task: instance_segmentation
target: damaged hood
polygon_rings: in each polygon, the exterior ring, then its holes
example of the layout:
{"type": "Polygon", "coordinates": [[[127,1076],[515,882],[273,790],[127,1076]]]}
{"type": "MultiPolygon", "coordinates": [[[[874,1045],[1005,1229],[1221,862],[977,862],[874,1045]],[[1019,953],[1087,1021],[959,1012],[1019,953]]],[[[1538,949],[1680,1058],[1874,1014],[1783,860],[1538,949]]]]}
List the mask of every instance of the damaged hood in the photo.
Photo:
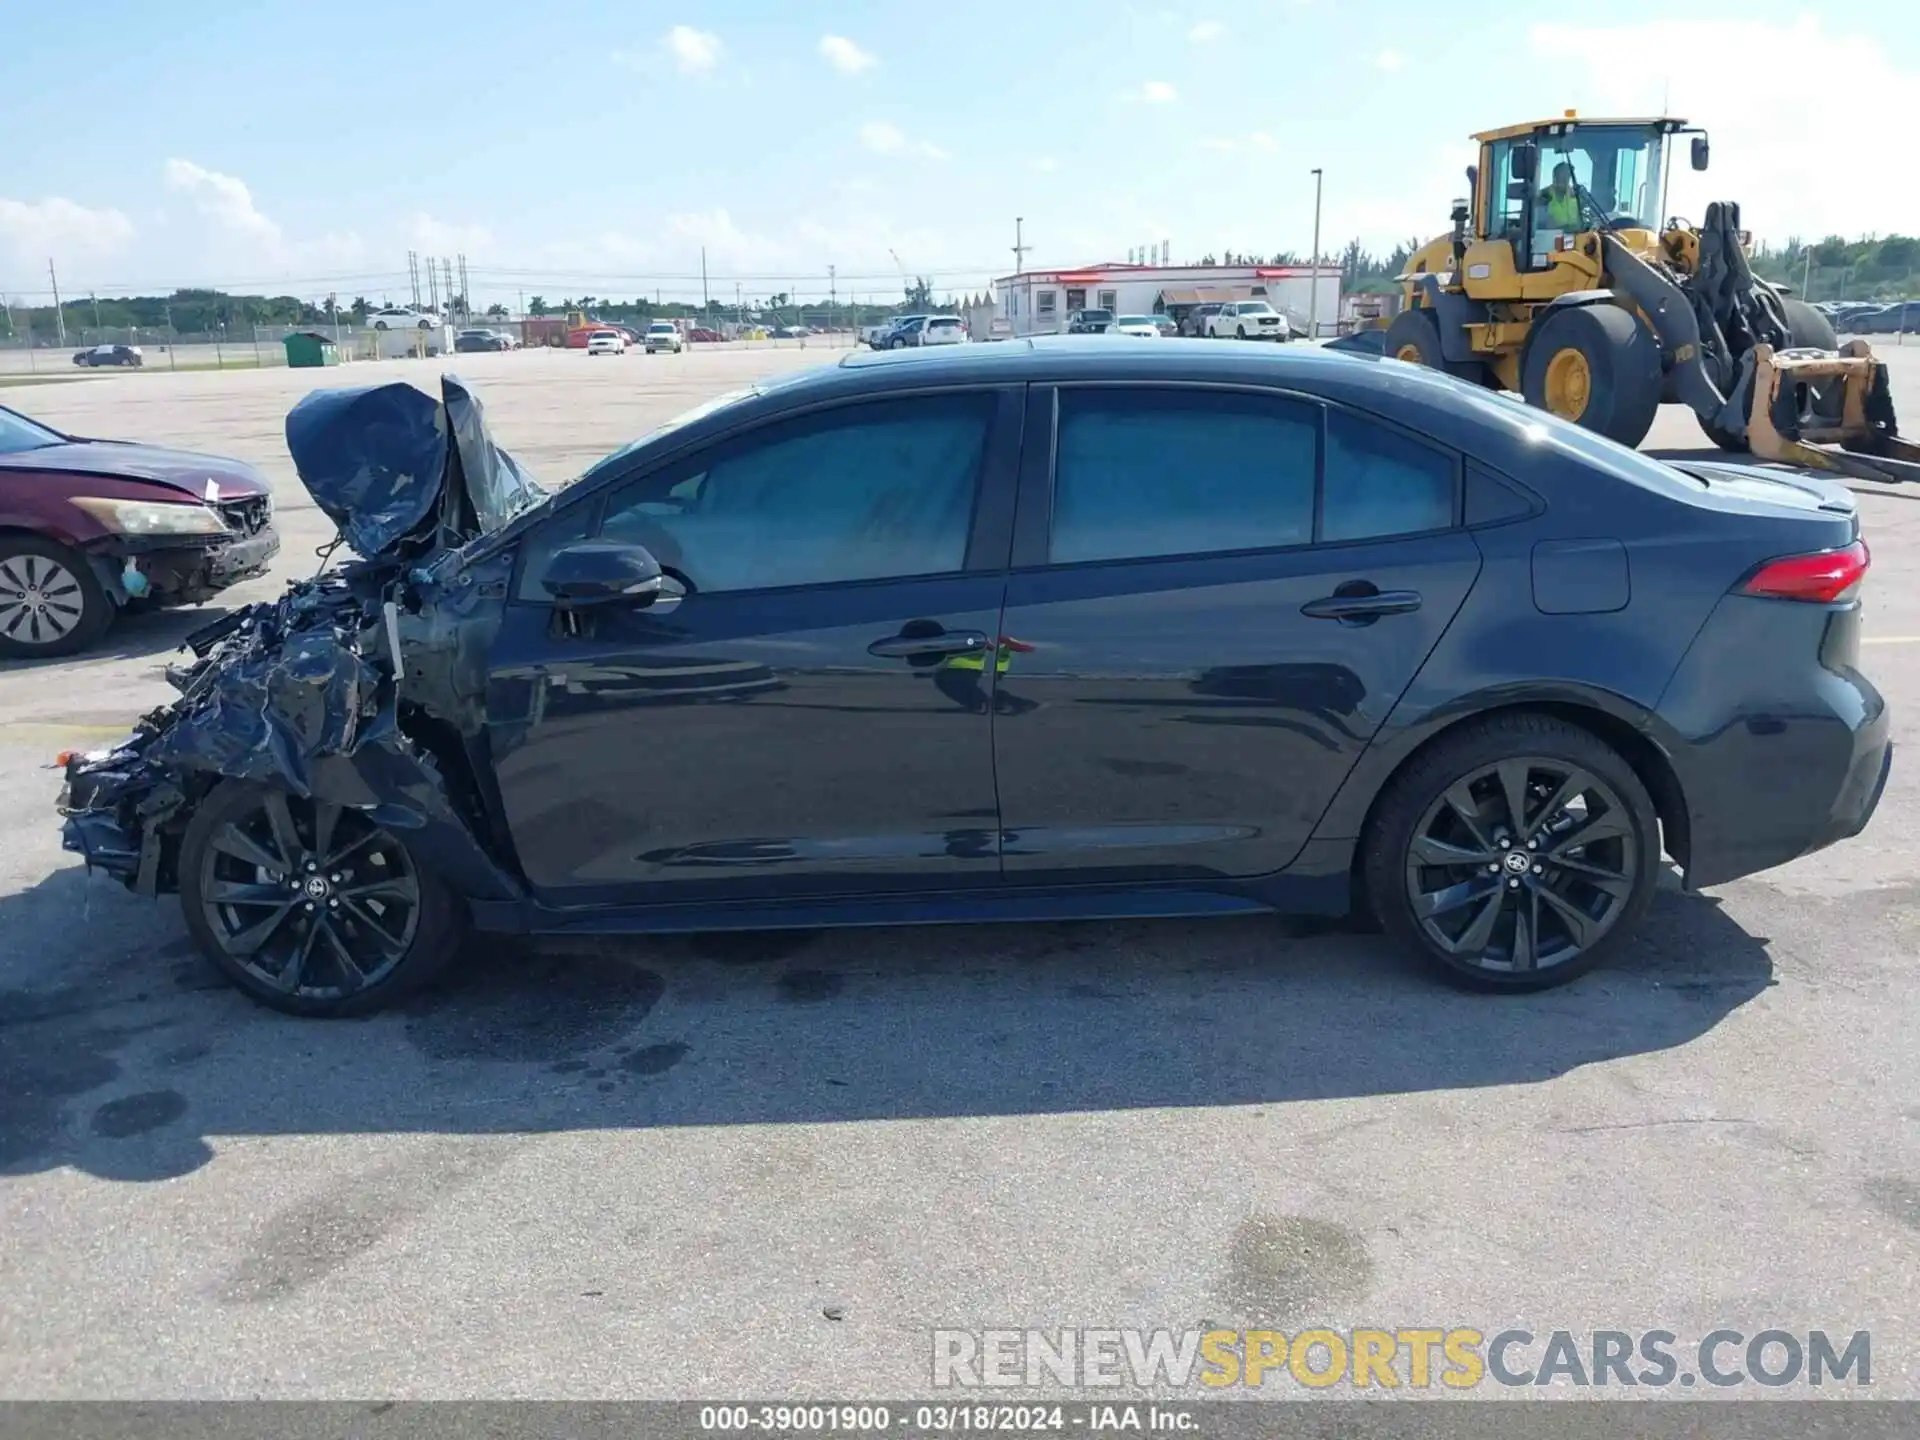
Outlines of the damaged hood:
{"type": "Polygon", "coordinates": [[[286,420],[287,445],[303,485],[356,553],[367,559],[397,557],[403,553],[464,544],[498,528],[515,515],[546,498],[547,493],[489,436],[481,403],[460,380],[444,375],[439,400],[406,382],[314,392],[294,406],[286,420]]]}

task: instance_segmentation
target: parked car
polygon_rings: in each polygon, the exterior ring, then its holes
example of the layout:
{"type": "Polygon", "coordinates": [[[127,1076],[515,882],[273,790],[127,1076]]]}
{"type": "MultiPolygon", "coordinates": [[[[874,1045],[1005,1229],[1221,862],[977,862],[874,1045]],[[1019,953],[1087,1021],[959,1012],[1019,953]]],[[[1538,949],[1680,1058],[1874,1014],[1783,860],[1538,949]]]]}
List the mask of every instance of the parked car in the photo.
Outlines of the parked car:
{"type": "Polygon", "coordinates": [[[686,331],[685,339],[692,343],[718,343],[724,341],[725,337],[718,331],[705,327],[693,327],[686,331]]]}
{"type": "Polygon", "coordinates": [[[684,350],[684,339],[678,326],[670,320],[659,320],[651,323],[644,337],[644,352],[649,355],[661,351],[679,354],[684,350]]]}
{"type": "Polygon", "coordinates": [[[804,339],[809,337],[812,333],[807,326],[800,325],[785,325],[776,327],[771,333],[775,339],[804,339]]]}
{"type": "Polygon", "coordinates": [[[193,604],[266,571],[279,548],[270,489],[261,474],[243,462],[128,443],[71,437],[0,406],[0,656],[35,658],[71,654],[100,639],[120,612],[138,606],[193,604]]]}
{"type": "Polygon", "coordinates": [[[1069,318],[1068,334],[1085,334],[1102,333],[1112,326],[1114,316],[1112,310],[1102,309],[1083,309],[1072,314],[1069,318]]]}
{"type": "Polygon", "coordinates": [[[1140,338],[1161,338],[1162,332],[1154,317],[1149,315],[1122,315],[1117,318],[1111,328],[1112,333],[1140,338]]]}
{"type": "Polygon", "coordinates": [[[1845,327],[1853,334],[1890,334],[1920,330],[1920,301],[1906,301],[1883,306],[1871,311],[1849,317],[1845,327]]]}
{"type": "Polygon", "coordinates": [[[455,334],[454,351],[461,353],[472,353],[502,351],[512,348],[507,337],[489,329],[466,329],[455,334]]]}
{"type": "Polygon", "coordinates": [[[1147,317],[1156,328],[1161,337],[1166,338],[1178,337],[1179,327],[1172,317],[1165,314],[1155,314],[1147,317]]]}
{"type": "Polygon", "coordinates": [[[102,344],[78,352],[72,357],[74,364],[87,367],[110,366],[141,367],[144,362],[142,350],[137,346],[122,344],[102,344]]]}
{"type": "Polygon", "coordinates": [[[588,336],[585,349],[588,356],[605,354],[622,355],[628,349],[626,339],[619,331],[610,329],[599,329],[591,332],[588,336]]]}
{"type": "Polygon", "coordinates": [[[1189,337],[1203,338],[1209,335],[1208,323],[1223,307],[1219,302],[1208,302],[1193,306],[1180,321],[1181,333],[1189,337]]]}
{"type": "Polygon", "coordinates": [[[899,349],[918,345],[920,333],[931,317],[921,315],[904,317],[890,329],[882,339],[880,349],[899,349]]]}
{"type": "Polygon", "coordinates": [[[1208,318],[1206,334],[1213,338],[1233,338],[1249,340],[1289,341],[1292,337],[1291,328],[1286,318],[1265,301],[1225,303],[1208,318]]]}
{"type": "Polygon", "coordinates": [[[860,356],[708,403],[538,499],[450,377],[438,402],[403,384],[308,396],[286,427],[296,469],[359,559],[195,637],[186,696],[119,745],[65,766],[65,845],[144,893],[178,890],[196,943],[248,995],[295,1014],[363,1013],[393,1002],[457,962],[464,933],[673,930],[913,921],[1371,910],[1392,940],[1460,984],[1519,992],[1570,980],[1631,941],[1670,853],[1689,887],[1717,886],[1857,834],[1875,810],[1889,771],[1889,709],[1862,669],[1860,594],[1870,566],[1852,491],[1816,475],[1700,462],[1679,469],[1434,371],[1293,347],[1123,345],[1066,339],[950,348],[910,363],[860,356]]]}
{"type": "Polygon", "coordinates": [[[376,330],[403,329],[433,329],[441,323],[437,318],[405,307],[388,307],[368,312],[365,324],[376,330]]]}
{"type": "Polygon", "coordinates": [[[965,343],[968,338],[964,324],[959,317],[950,315],[930,316],[918,333],[916,344],[923,346],[933,346],[965,343]]]}

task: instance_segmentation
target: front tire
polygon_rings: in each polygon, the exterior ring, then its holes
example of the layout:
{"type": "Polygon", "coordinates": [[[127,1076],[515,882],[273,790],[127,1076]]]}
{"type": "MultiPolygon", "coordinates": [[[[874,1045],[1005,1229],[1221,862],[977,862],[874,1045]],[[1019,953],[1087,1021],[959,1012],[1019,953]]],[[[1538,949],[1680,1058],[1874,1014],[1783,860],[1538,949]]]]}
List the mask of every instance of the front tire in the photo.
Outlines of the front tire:
{"type": "Polygon", "coordinates": [[[49,658],[76,653],[105,633],[113,618],[113,605],[84,557],[55,542],[32,535],[0,535],[0,656],[15,658],[49,658]]]}
{"type": "Polygon", "coordinates": [[[1383,791],[1361,845],[1366,891],[1385,932],[1453,983],[1475,989],[1510,992],[1538,990],[1568,982],[1599,964],[1633,932],[1651,901],[1661,851],[1657,814],[1643,784],[1625,760],[1592,733],[1553,717],[1520,711],[1469,722],[1411,760],[1383,791]]]}
{"type": "Polygon", "coordinates": [[[1659,349],[1651,335],[1627,309],[1603,303],[1553,311],[1534,328],[1522,360],[1522,390],[1526,402],[1627,446],[1637,446],[1650,430],[1659,405],[1663,379],[1659,349]]]}
{"type": "Polygon", "coordinates": [[[180,896],[186,923],[200,949],[224,975],[253,1000],[284,1013],[320,1019],[374,1013],[425,987],[447,970],[464,936],[464,908],[442,882],[415,861],[405,841],[351,809],[246,782],[225,781],[208,793],[186,829],[179,855],[180,896]]]}
{"type": "Polygon", "coordinates": [[[1423,365],[1461,379],[1479,383],[1484,381],[1484,367],[1477,362],[1448,361],[1444,356],[1437,319],[1429,308],[1403,309],[1390,323],[1383,342],[1384,356],[1407,363],[1423,365]]]}

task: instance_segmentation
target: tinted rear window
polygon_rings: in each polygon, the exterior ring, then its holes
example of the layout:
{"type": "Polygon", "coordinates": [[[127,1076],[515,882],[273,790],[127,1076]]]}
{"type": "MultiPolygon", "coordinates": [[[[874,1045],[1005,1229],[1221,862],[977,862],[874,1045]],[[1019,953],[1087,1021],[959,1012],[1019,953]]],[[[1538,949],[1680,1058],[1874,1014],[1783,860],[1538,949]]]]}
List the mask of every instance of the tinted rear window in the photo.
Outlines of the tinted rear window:
{"type": "Polygon", "coordinates": [[[1050,559],[1058,563],[1304,545],[1312,539],[1318,428],[1317,407],[1285,399],[1240,393],[1133,388],[1061,392],[1050,559]]]}

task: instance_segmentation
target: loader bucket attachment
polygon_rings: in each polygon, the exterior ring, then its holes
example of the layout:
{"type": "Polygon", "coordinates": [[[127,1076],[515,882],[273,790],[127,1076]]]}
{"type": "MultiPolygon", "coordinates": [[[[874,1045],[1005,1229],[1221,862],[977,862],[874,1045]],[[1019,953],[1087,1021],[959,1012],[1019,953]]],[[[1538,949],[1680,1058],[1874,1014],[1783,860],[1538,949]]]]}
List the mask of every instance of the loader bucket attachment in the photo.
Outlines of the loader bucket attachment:
{"type": "Polygon", "coordinates": [[[1753,373],[1747,428],[1748,449],[1756,457],[1875,481],[1920,481],[1920,444],[1898,437],[1885,364],[1874,359],[1866,342],[1853,339],[1838,351],[1778,351],[1764,343],[1752,349],[1753,373]]]}

